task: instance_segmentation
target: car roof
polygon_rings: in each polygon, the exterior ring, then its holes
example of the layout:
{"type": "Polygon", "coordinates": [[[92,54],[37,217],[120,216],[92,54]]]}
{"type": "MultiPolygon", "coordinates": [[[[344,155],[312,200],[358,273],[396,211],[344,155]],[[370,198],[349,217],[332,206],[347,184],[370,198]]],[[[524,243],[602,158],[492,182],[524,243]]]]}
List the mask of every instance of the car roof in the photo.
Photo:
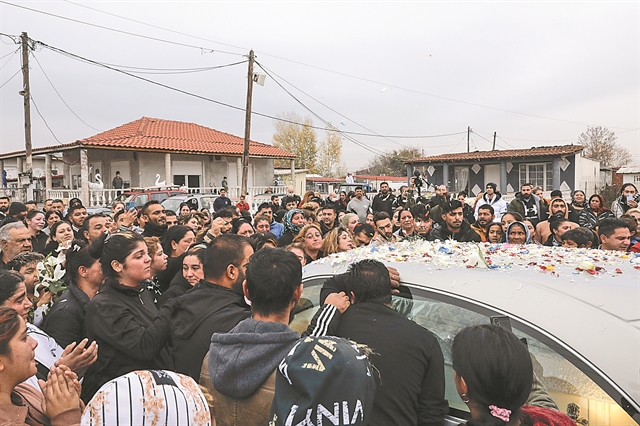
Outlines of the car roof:
{"type": "Polygon", "coordinates": [[[427,242],[399,243],[394,246],[364,247],[319,260],[303,268],[305,279],[315,276],[329,276],[345,272],[349,264],[362,259],[376,259],[399,270],[402,283],[411,284],[445,296],[469,301],[506,314],[513,318],[561,341],[577,356],[601,371],[623,389],[635,402],[636,408],[640,403],[640,358],[637,353],[640,346],[640,254],[595,250],[555,248],[531,245],[523,246],[448,242],[427,242]]]}

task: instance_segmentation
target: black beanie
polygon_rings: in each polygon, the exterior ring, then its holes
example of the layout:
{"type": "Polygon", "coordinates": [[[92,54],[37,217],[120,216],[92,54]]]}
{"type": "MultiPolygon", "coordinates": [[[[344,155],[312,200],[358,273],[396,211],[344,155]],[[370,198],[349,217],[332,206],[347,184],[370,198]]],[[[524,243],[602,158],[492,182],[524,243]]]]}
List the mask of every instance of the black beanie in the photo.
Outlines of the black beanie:
{"type": "Polygon", "coordinates": [[[373,370],[366,355],[351,342],[343,338],[327,336],[323,337],[307,337],[299,340],[279,365],[276,375],[276,384],[269,425],[274,426],[289,424],[295,425],[308,419],[320,420],[324,418],[334,425],[366,425],[370,420],[375,392],[375,383],[373,370]]]}
{"type": "Polygon", "coordinates": [[[494,191],[494,193],[497,189],[497,185],[495,184],[496,183],[490,182],[486,184],[486,187],[491,187],[494,191]]]}

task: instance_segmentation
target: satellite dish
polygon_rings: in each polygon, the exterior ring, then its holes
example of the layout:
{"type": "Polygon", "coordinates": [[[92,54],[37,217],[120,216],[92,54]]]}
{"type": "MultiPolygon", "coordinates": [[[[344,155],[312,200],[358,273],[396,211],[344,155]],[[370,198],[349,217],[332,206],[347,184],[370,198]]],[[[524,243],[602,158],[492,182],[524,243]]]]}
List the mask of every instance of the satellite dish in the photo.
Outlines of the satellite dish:
{"type": "Polygon", "coordinates": [[[44,171],[40,168],[34,168],[33,171],[33,177],[38,179],[44,177],[45,175],[44,171]]]}

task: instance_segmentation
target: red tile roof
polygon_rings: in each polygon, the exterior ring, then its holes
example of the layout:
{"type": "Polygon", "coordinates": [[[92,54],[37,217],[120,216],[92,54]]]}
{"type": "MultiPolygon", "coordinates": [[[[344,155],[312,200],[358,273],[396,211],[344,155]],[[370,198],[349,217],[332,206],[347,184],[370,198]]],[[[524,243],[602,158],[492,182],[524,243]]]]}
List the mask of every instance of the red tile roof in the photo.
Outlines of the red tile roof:
{"type": "MultiPolygon", "coordinates": [[[[241,156],[243,152],[243,138],[192,123],[143,117],[140,119],[90,137],[67,144],[34,149],[34,153],[78,146],[89,148],[97,148],[144,151],[152,151],[217,155],[241,156]]],[[[267,144],[250,141],[250,156],[277,158],[295,158],[296,155],[267,144]]]]}
{"type": "Polygon", "coordinates": [[[478,151],[466,153],[460,153],[444,154],[433,156],[417,158],[404,162],[407,163],[419,163],[442,162],[465,161],[471,161],[487,159],[524,158],[528,157],[555,156],[570,155],[582,151],[585,147],[578,145],[567,145],[563,146],[553,146],[533,147],[529,149],[498,150],[490,151],[478,151]]]}

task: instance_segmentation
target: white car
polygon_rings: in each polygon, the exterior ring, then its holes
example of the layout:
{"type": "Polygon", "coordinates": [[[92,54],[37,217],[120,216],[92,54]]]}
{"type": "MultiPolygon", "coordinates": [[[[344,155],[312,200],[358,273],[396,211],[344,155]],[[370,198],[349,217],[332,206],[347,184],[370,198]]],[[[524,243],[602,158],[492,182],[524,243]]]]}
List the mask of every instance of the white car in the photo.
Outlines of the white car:
{"type": "Polygon", "coordinates": [[[304,267],[304,294],[307,309],[298,313],[291,326],[301,331],[318,307],[320,289],[326,278],[345,272],[349,264],[365,258],[376,259],[399,270],[402,285],[410,290],[411,298],[394,296],[392,308],[436,334],[445,357],[446,395],[454,424],[469,417],[467,406],[460,399],[454,385],[451,363],[451,343],[457,332],[466,326],[494,322],[511,327],[515,334],[526,340],[534,363],[534,371],[562,412],[567,413],[569,404],[579,406],[578,424],[599,425],[634,425],[640,423],[640,257],[633,253],[611,252],[596,250],[552,248],[533,245],[520,246],[461,243],[449,241],[401,243],[394,246],[363,247],[325,258],[304,267]]]}

